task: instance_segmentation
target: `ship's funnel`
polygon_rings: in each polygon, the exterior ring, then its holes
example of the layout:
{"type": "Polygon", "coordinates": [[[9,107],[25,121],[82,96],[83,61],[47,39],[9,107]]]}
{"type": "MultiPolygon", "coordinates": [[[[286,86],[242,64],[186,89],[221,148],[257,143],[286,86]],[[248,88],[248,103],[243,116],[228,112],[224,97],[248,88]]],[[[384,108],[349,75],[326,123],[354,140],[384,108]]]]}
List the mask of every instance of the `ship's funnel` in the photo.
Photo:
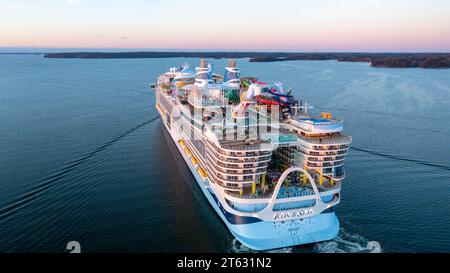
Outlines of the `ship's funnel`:
{"type": "Polygon", "coordinates": [[[195,81],[196,85],[201,86],[205,86],[213,83],[213,76],[212,69],[213,69],[212,65],[207,62],[206,60],[202,59],[200,62],[200,67],[196,67],[196,74],[195,81]]]}
{"type": "Polygon", "coordinates": [[[200,68],[208,68],[208,64],[207,60],[203,59],[201,59],[200,64],[200,68]]]}
{"type": "Polygon", "coordinates": [[[233,68],[237,67],[236,66],[236,60],[234,59],[230,59],[228,63],[228,67],[233,68]]]}
{"type": "Polygon", "coordinates": [[[238,67],[236,65],[236,60],[234,59],[230,59],[227,67],[225,67],[224,78],[224,84],[228,85],[229,87],[233,87],[237,88],[239,87],[240,75],[240,71],[238,67]]]}

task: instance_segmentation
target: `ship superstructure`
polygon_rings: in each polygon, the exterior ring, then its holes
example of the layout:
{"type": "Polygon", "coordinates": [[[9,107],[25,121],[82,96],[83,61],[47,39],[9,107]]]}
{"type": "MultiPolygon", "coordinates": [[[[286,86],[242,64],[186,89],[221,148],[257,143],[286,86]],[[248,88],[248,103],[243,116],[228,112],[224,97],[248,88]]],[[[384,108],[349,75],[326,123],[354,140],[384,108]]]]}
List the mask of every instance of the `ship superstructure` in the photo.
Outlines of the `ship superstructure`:
{"type": "Polygon", "coordinates": [[[344,158],[348,151],[351,137],[343,135],[343,120],[334,117],[329,113],[322,113],[317,117],[310,114],[312,107],[292,96],[292,90],[286,90],[282,83],[269,84],[252,77],[241,77],[236,61],[231,59],[222,76],[214,73],[212,65],[201,59],[200,66],[193,70],[186,64],[179,68],[173,68],[158,77],[156,86],[156,106],[164,125],[208,200],[233,234],[241,243],[254,250],[264,250],[330,240],[338,236],[339,222],[333,209],[340,201],[341,184],[346,175],[343,169],[344,158]]]}

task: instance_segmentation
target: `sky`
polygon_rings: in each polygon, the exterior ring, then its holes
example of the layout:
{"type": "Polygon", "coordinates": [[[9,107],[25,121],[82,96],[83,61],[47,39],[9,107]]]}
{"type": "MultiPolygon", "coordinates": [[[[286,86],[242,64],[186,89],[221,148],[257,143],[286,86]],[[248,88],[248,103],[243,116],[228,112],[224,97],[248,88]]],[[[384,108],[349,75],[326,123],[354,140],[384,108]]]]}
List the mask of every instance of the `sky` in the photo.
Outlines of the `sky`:
{"type": "Polygon", "coordinates": [[[450,52],[450,0],[242,0],[43,0],[0,0],[0,48],[77,48],[120,49],[125,48],[171,50],[284,51],[329,52],[450,52]]]}

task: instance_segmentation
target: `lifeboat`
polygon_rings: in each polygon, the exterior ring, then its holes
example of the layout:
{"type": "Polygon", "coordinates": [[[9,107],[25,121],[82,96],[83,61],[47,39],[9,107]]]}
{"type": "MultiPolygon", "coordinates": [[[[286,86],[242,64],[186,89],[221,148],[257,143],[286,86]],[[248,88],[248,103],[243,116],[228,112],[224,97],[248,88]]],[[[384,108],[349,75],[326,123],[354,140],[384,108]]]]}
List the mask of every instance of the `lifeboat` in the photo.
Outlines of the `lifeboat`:
{"type": "Polygon", "coordinates": [[[189,148],[187,147],[185,147],[185,150],[188,155],[191,155],[192,154],[189,148]]]}
{"type": "Polygon", "coordinates": [[[159,104],[157,104],[156,107],[163,115],[165,115],[165,111],[161,108],[159,104]]]}
{"type": "Polygon", "coordinates": [[[196,166],[199,164],[197,159],[193,156],[191,158],[192,163],[196,166]]]}
{"type": "Polygon", "coordinates": [[[202,178],[205,179],[206,177],[206,173],[202,167],[199,167],[198,170],[202,178]]]}
{"type": "Polygon", "coordinates": [[[180,139],[179,141],[180,145],[183,145],[181,146],[186,147],[185,143],[183,139],[180,139]]]}

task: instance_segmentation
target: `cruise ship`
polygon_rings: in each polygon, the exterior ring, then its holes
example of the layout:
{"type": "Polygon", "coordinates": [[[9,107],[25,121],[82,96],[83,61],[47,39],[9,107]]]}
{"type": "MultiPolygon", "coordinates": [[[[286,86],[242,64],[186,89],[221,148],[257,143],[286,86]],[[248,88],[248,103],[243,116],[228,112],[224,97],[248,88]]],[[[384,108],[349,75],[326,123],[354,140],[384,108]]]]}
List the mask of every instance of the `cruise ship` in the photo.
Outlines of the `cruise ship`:
{"type": "Polygon", "coordinates": [[[199,66],[192,70],[188,64],[172,68],[158,77],[154,87],[156,94],[156,108],[166,129],[210,204],[237,240],[252,250],[268,250],[331,240],[338,236],[340,224],[333,208],[340,203],[342,181],[345,177],[343,166],[352,138],[343,134],[343,120],[324,112],[313,115],[313,107],[293,96],[292,91],[279,82],[267,83],[255,77],[242,77],[235,60],[229,60],[223,75],[214,73],[213,65],[202,59],[199,66]]]}

